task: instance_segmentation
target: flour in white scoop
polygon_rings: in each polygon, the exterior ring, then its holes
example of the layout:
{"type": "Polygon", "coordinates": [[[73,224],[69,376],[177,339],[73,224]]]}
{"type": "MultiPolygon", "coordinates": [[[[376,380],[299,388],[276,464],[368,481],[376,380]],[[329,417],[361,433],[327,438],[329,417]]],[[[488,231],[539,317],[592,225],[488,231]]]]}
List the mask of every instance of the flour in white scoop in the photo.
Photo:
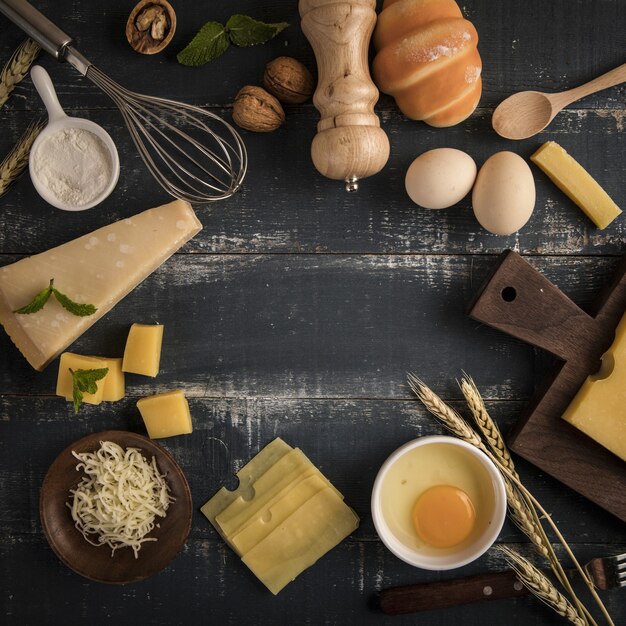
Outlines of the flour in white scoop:
{"type": "Polygon", "coordinates": [[[90,203],[104,191],[112,177],[112,165],[110,152],[101,139],[91,132],[80,128],[68,128],[57,132],[44,139],[38,147],[34,155],[34,172],[40,182],[60,201],[71,206],[79,207],[90,203]]]}

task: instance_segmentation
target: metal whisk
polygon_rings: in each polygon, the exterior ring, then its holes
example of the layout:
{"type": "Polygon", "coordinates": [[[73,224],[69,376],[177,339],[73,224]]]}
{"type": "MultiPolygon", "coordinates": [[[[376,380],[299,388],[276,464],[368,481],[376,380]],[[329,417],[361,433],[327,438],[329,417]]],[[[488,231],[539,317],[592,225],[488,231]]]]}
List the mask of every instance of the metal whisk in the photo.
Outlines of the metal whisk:
{"type": "Polygon", "coordinates": [[[25,0],[0,0],[0,11],[21,28],[44,49],[60,61],[66,61],[95,84],[112,99],[119,109],[142,159],[153,176],[171,196],[196,203],[206,203],[230,197],[240,188],[247,169],[247,153],[242,139],[236,130],[222,118],[198,107],[166,99],[134,93],[122,87],[93,65],[73,46],[73,40],[25,0]]]}

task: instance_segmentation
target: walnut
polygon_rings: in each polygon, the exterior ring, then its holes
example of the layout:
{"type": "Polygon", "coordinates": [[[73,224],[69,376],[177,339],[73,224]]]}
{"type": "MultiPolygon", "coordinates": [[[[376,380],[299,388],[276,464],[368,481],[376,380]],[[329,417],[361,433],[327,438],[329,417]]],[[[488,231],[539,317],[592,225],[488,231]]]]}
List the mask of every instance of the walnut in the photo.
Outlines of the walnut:
{"type": "Polygon", "coordinates": [[[129,17],[126,26],[126,37],[133,49],[143,54],[154,54],[159,52],[167,46],[173,37],[176,26],[176,14],[167,0],[141,0],[134,8],[129,17]]]}
{"type": "Polygon", "coordinates": [[[255,86],[244,86],[236,95],[233,107],[233,118],[236,124],[247,130],[255,132],[271,132],[280,127],[285,122],[285,113],[279,101],[273,96],[262,88],[255,86]]]}
{"type": "Polygon", "coordinates": [[[293,58],[283,56],[275,59],[266,66],[263,81],[266,89],[283,103],[292,104],[303,103],[311,97],[315,89],[316,84],[312,74],[301,62],[293,58]]]}

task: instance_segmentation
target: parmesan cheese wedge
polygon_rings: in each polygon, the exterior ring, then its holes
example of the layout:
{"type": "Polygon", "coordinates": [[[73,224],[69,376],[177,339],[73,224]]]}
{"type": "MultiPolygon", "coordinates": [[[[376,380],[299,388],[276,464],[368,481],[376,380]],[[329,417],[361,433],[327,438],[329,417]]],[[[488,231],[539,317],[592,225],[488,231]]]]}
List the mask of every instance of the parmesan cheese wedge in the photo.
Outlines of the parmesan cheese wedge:
{"type": "Polygon", "coordinates": [[[35,369],[42,370],[81,335],[198,232],[202,227],[189,203],[178,200],[104,227],[84,236],[44,252],[0,268],[0,322],[16,346],[35,369]],[[98,308],[92,316],[78,317],[63,309],[55,298],[51,298],[40,312],[28,315],[14,314],[15,310],[27,304],[48,285],[52,277],[56,288],[76,302],[92,304],[98,308]]]}

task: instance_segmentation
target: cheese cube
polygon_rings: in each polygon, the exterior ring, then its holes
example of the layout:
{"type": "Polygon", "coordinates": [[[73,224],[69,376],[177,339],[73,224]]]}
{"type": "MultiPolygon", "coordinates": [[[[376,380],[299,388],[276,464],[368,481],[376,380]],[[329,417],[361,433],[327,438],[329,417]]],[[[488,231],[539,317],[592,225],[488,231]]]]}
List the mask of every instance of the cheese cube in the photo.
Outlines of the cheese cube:
{"type": "MultiPolygon", "coordinates": [[[[70,369],[74,371],[81,369],[85,370],[94,369],[99,369],[108,367],[107,360],[96,357],[84,356],[66,352],[61,355],[57,380],[56,394],[61,396],[71,401],[73,398],[73,381],[70,369]]],[[[96,405],[101,403],[103,399],[103,393],[107,376],[103,379],[97,382],[97,392],[94,394],[84,392],[83,402],[96,405]]]]}
{"type": "Polygon", "coordinates": [[[122,369],[122,358],[101,358],[106,362],[106,366],[109,370],[106,376],[103,380],[103,390],[102,401],[118,401],[125,397],[125,378],[122,369]]]}
{"type": "Polygon", "coordinates": [[[161,325],[147,325],[135,323],[131,326],[125,348],[122,368],[124,372],[139,374],[154,377],[158,374],[159,369],[163,332],[164,327],[161,325]]]}
{"type": "Polygon", "coordinates": [[[137,404],[150,438],[162,438],[191,433],[193,429],[191,417],[187,401],[182,390],[176,390],[170,392],[162,393],[140,399],[137,404]]]}

